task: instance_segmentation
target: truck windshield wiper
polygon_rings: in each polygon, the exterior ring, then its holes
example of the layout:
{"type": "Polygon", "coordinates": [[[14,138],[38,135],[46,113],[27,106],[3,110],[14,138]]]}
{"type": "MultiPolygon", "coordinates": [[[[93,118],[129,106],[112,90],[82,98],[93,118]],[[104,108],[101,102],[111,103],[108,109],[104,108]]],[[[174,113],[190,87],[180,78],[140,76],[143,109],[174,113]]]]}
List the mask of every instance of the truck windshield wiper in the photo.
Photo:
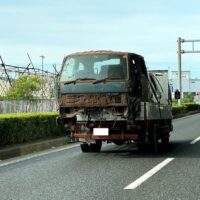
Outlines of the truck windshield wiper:
{"type": "Polygon", "coordinates": [[[110,77],[112,76],[105,78],[94,81],[93,84],[97,84],[103,82],[105,83],[107,80],[111,80],[122,79],[119,77],[110,77]]]}
{"type": "Polygon", "coordinates": [[[79,78],[71,81],[67,81],[63,83],[65,85],[74,83],[72,84],[76,84],[77,81],[86,80],[97,80],[93,78],[79,78]]]}

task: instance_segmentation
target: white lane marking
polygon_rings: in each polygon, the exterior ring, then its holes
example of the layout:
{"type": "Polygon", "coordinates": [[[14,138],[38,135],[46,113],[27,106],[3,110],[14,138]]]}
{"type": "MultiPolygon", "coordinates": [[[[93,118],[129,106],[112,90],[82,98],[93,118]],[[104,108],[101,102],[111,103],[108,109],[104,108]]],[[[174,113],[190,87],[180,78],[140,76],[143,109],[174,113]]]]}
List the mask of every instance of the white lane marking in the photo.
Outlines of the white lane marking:
{"type": "Polygon", "coordinates": [[[49,150],[46,152],[41,153],[37,153],[33,155],[22,157],[24,158],[15,159],[11,161],[6,162],[2,161],[1,162],[0,167],[6,166],[12,164],[13,164],[27,160],[38,157],[46,155],[53,153],[59,152],[62,151],[69,149],[71,149],[79,146],[81,144],[75,144],[75,145],[64,147],[53,149],[49,150]]]}
{"type": "Polygon", "coordinates": [[[194,144],[200,140],[200,137],[197,138],[191,142],[190,143],[190,144],[194,144]]]}
{"type": "Polygon", "coordinates": [[[175,159],[173,158],[168,158],[166,159],[162,162],[160,163],[156,166],[143,175],[139,178],[137,179],[133,182],[124,188],[125,189],[135,189],[148,179],[155,174],[165,166],[171,162],[171,161],[175,159]]]}

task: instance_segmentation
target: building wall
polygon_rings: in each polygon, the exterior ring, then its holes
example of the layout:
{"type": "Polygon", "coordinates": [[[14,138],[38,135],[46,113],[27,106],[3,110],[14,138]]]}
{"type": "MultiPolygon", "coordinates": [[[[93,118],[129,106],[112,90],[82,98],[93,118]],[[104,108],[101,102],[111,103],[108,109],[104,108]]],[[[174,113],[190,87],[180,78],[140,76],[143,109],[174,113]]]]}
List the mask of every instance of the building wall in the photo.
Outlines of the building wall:
{"type": "MultiPolygon", "coordinates": [[[[191,75],[190,71],[183,71],[182,74],[182,91],[185,92],[189,92],[191,89],[190,83],[191,79],[191,75]]],[[[172,71],[171,74],[171,79],[170,81],[172,85],[173,90],[171,91],[173,92],[179,88],[179,84],[178,73],[177,71],[172,71]]]]}
{"type": "MultiPolygon", "coordinates": [[[[194,101],[200,103],[200,79],[191,79],[191,72],[189,71],[183,71],[182,74],[182,91],[185,92],[192,92],[196,94],[194,98],[194,101]]],[[[172,71],[171,75],[171,79],[169,79],[169,82],[172,94],[172,97],[174,97],[174,94],[175,90],[179,88],[178,76],[178,72],[176,71],[172,71]]]]}
{"type": "Polygon", "coordinates": [[[200,92],[200,79],[191,79],[190,82],[190,92],[194,92],[197,93],[195,92],[200,92]]]}

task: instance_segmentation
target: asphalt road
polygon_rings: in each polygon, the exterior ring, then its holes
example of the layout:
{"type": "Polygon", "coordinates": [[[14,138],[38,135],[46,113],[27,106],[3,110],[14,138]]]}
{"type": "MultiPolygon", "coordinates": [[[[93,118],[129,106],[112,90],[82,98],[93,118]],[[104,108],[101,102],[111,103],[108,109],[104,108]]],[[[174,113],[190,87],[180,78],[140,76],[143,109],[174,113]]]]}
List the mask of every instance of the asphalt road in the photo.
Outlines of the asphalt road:
{"type": "Polygon", "coordinates": [[[13,199],[22,200],[50,200],[48,199],[67,200],[104,200],[120,200],[137,199],[141,200],[145,199],[150,200],[200,200],[200,140],[194,140],[200,136],[200,114],[174,120],[174,130],[171,136],[171,142],[168,150],[163,150],[158,154],[150,153],[148,147],[141,151],[136,148],[134,144],[128,145],[118,146],[111,144],[103,146],[101,153],[90,153],[86,154],[81,152],[79,147],[69,147],[47,151],[40,153],[3,161],[0,162],[0,200],[9,200],[13,199]],[[160,167],[165,161],[170,161],[163,166],[160,167]],[[124,189],[128,186],[133,187],[132,189],[124,189]]]}

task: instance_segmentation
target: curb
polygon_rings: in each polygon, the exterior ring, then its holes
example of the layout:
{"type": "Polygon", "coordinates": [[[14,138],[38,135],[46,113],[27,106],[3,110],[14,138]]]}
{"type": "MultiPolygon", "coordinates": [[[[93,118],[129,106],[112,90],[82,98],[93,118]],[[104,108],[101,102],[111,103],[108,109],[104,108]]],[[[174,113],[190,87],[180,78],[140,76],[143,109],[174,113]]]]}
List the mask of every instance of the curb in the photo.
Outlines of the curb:
{"type": "Polygon", "coordinates": [[[65,137],[59,137],[61,138],[48,139],[48,140],[31,143],[21,144],[5,147],[1,149],[0,150],[0,160],[3,160],[11,158],[28,154],[44,150],[48,149],[65,145],[70,144],[72,143],[69,138],[65,137]]]}

